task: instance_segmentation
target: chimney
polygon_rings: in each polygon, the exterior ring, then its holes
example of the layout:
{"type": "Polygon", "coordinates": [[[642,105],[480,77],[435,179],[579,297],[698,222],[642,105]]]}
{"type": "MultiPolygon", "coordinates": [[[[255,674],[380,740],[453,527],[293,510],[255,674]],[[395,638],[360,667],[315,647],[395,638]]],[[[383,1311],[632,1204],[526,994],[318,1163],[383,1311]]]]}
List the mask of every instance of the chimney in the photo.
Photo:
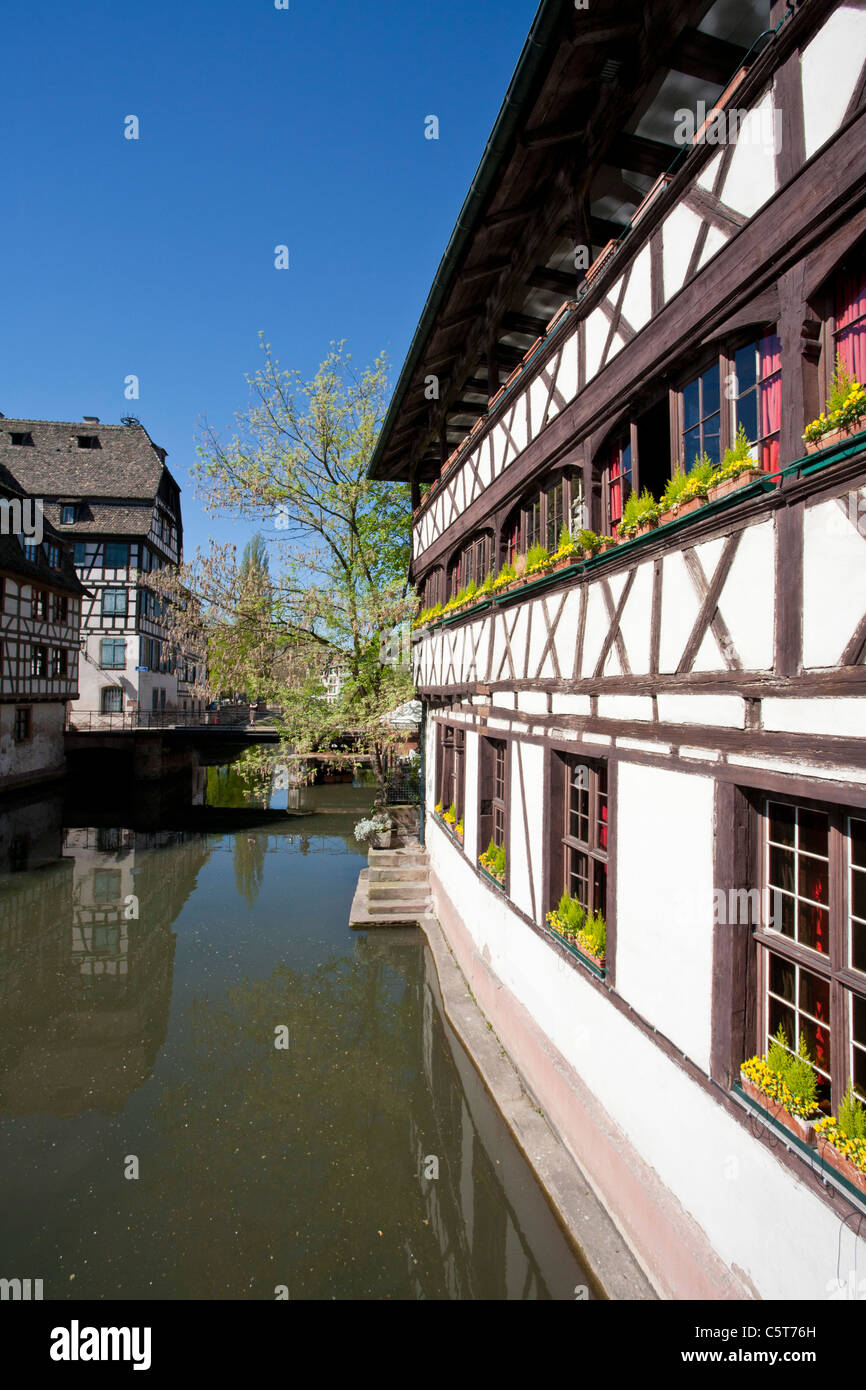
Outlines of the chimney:
{"type": "Polygon", "coordinates": [[[99,424],[99,417],[91,416],[83,416],[83,423],[94,424],[99,424]]]}

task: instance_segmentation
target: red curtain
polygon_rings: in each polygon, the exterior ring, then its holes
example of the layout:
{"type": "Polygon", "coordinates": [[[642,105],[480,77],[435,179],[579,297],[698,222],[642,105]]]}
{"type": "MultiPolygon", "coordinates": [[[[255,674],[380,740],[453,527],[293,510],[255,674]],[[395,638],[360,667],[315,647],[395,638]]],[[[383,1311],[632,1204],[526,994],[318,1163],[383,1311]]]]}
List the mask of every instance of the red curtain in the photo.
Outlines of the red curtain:
{"type": "Polygon", "coordinates": [[[760,339],[759,347],[759,434],[762,440],[760,456],[761,467],[766,472],[775,472],[779,465],[779,435],[781,419],[781,343],[777,335],[773,334],[760,339]]]}
{"type": "Polygon", "coordinates": [[[615,523],[619,521],[622,515],[622,485],[621,476],[622,472],[620,450],[616,449],[611,461],[609,474],[610,520],[612,529],[615,523]]]}
{"type": "Polygon", "coordinates": [[[849,372],[862,383],[866,380],[866,268],[853,272],[843,273],[837,277],[836,290],[836,349],[849,372]]]}

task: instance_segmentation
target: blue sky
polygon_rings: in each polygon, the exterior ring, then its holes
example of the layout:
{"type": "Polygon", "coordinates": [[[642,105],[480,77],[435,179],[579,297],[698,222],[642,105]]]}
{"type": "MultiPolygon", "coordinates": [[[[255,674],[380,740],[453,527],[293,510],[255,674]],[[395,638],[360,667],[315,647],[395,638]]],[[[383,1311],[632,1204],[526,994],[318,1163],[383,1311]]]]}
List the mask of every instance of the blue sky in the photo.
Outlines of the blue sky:
{"type": "Polygon", "coordinates": [[[536,0],[437,0],[436,4],[294,0],[286,12],[269,0],[151,0],[138,4],[5,0],[0,135],[5,196],[0,232],[0,409],[7,416],[77,420],[88,413],[110,423],[134,413],[169,454],[168,463],[182,487],[187,554],[211,534],[243,544],[251,528],[205,517],[187,475],[200,419],[226,429],[248,397],[244,375],[259,366],[261,329],[283,365],[311,373],[334,339],[344,338],[359,365],[386,348],[395,382],[428,291],[534,16],[536,0]],[[274,270],[274,246],[289,246],[290,270],[274,270]],[[138,401],[124,399],[124,379],[132,373],[141,381],[138,401]],[[424,139],[424,117],[439,117],[440,140],[424,139]],[[139,116],[140,140],[124,139],[124,119],[139,116]]]}

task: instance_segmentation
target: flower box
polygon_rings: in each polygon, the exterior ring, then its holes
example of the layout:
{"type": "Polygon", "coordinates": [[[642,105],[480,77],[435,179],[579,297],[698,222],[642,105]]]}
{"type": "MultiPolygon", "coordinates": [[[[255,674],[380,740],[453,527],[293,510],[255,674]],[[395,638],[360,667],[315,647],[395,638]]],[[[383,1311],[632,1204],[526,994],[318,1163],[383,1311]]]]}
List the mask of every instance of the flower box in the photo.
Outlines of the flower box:
{"type": "Polygon", "coordinates": [[[812,1147],[817,1143],[814,1127],[815,1121],[820,1117],[816,1114],[812,1119],[804,1119],[790,1113],[777,1101],[763,1091],[741,1070],[740,1075],[740,1086],[749,1099],[801,1141],[812,1147]]]}
{"type": "Polygon", "coordinates": [[[546,929],[550,936],[580,960],[582,964],[588,966],[595,973],[602,977],[606,974],[605,956],[598,957],[547,924],[546,929]]]}
{"type": "Polygon", "coordinates": [[[678,506],[676,510],[676,516],[679,518],[698,510],[706,505],[708,498],[699,496],[692,498],[678,506]]]}
{"type": "Polygon", "coordinates": [[[479,871],[483,877],[487,879],[492,884],[501,891],[505,892],[505,878],[501,879],[479,864],[479,871]]]}
{"type": "Polygon", "coordinates": [[[834,1169],[842,1177],[866,1196],[866,1173],[846,1156],[839,1151],[829,1140],[819,1133],[817,1139],[818,1148],[821,1159],[834,1169]]]}
{"type": "Polygon", "coordinates": [[[804,441],[805,451],[807,455],[832,447],[843,442],[857,433],[862,429],[862,422],[858,422],[857,427],[845,426],[831,430],[822,435],[818,440],[804,441]]]}
{"type": "Polygon", "coordinates": [[[600,549],[600,553],[605,553],[617,547],[619,543],[618,539],[614,538],[604,540],[601,544],[600,549]]]}
{"type": "Polygon", "coordinates": [[[715,502],[753,482],[759,474],[759,470],[747,470],[736,477],[727,479],[709,488],[707,498],[708,502],[715,502]]]}
{"type": "Polygon", "coordinates": [[[661,526],[665,525],[675,519],[677,515],[676,509],[672,508],[659,514],[658,523],[661,526]]]}
{"type": "Polygon", "coordinates": [[[638,538],[657,528],[658,524],[658,517],[653,517],[641,522],[635,527],[634,534],[634,538],[638,538]]]}

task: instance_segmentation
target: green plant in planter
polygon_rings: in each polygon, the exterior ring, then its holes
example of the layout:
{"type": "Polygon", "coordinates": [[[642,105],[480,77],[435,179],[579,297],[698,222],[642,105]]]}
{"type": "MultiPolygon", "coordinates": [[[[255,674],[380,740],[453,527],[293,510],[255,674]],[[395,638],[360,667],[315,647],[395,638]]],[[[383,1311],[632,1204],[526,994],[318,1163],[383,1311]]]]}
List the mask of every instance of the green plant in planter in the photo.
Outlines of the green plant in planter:
{"type": "Polygon", "coordinates": [[[492,572],[488,572],[481,584],[478,588],[476,596],[479,599],[487,597],[494,592],[494,577],[492,572]]]}
{"type": "Polygon", "coordinates": [[[546,546],[538,543],[529,548],[526,555],[526,567],[524,572],[528,575],[543,571],[549,567],[551,558],[546,546]]]}
{"type": "Polygon", "coordinates": [[[838,352],[827,402],[827,410],[807,426],[802,437],[808,442],[816,442],[826,434],[841,428],[849,428],[858,423],[866,413],[866,389],[848,371],[838,352]]]}
{"type": "Polygon", "coordinates": [[[713,476],[712,485],[735,479],[744,473],[758,471],[760,465],[751,455],[751,445],[742,422],[738,428],[736,439],[734,446],[725,449],[721,464],[713,476]]]}
{"type": "Polygon", "coordinates": [[[577,549],[591,556],[596,554],[601,549],[602,539],[596,533],[589,529],[584,528],[579,531],[575,541],[577,549]]]}
{"type": "Polygon", "coordinates": [[[854,1091],[852,1081],[849,1077],[848,1085],[844,1096],[840,1104],[837,1121],[840,1132],[847,1140],[858,1141],[866,1141],[866,1110],[854,1091]]]}
{"type": "Polygon", "coordinates": [[[479,862],[486,871],[504,884],[506,872],[506,853],[503,846],[497,846],[491,837],[487,850],[479,856],[479,862]]]}
{"type": "Polygon", "coordinates": [[[668,480],[659,502],[660,512],[675,510],[681,501],[688,482],[688,476],[677,459],[673,474],[668,480]]]}
{"type": "Polygon", "coordinates": [[[641,493],[631,492],[626,501],[619,527],[620,534],[624,536],[632,536],[643,524],[656,522],[659,514],[659,505],[646,487],[641,493]]]}
{"type": "Polygon", "coordinates": [[[696,459],[692,467],[687,474],[686,483],[680,498],[680,505],[695,498],[706,498],[709,488],[715,480],[716,468],[709,456],[705,452],[696,459]]]}
{"type": "Polygon", "coordinates": [[[785,1027],[781,1022],[765,1057],[755,1056],[744,1063],[742,1069],[745,1076],[765,1095],[779,1103],[792,1114],[804,1119],[811,1119],[816,1112],[818,1080],[804,1034],[800,1034],[796,1053],[792,1052],[785,1027]]]}
{"type": "Polygon", "coordinates": [[[444,814],[444,820],[450,825],[454,825],[457,819],[456,814],[456,809],[453,800],[448,809],[444,814]]]}
{"type": "Polygon", "coordinates": [[[504,563],[493,582],[493,587],[494,591],[498,591],[514,581],[517,577],[517,572],[515,566],[510,563],[504,563]]]}
{"type": "Polygon", "coordinates": [[[553,556],[553,560],[560,560],[573,557],[575,555],[577,547],[567,524],[563,523],[559,536],[557,549],[553,556]]]}
{"type": "Polygon", "coordinates": [[[464,823],[463,818],[461,818],[455,822],[455,829],[458,836],[462,839],[464,835],[464,823]]]}

